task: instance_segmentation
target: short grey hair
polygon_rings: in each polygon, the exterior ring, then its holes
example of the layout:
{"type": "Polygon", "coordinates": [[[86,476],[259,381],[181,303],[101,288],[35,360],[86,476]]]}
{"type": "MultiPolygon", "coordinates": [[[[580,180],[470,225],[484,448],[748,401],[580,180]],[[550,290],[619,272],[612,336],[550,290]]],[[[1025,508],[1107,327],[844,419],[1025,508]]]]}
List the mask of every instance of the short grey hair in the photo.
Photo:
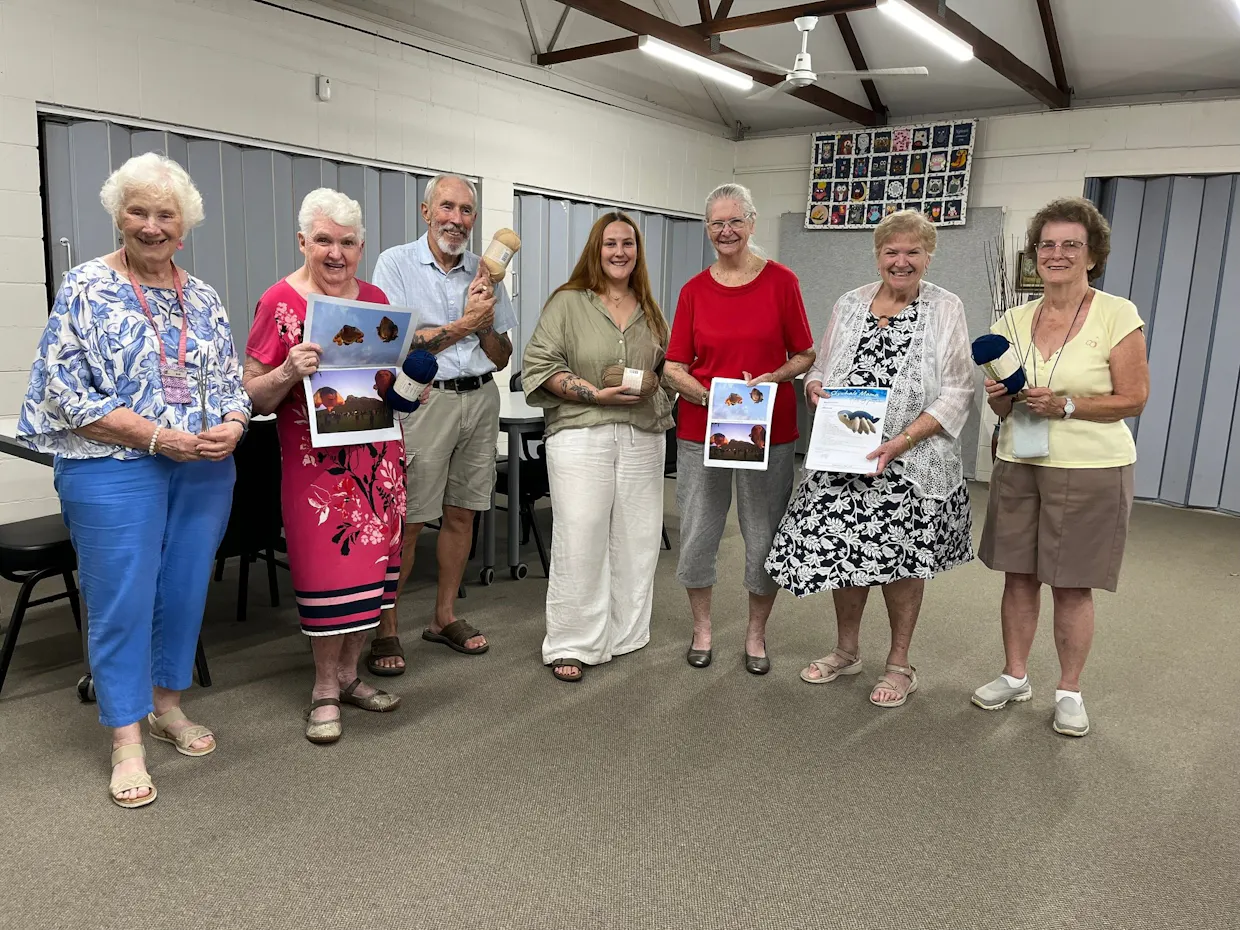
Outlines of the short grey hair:
{"type": "Polygon", "coordinates": [[[110,175],[104,183],[100,192],[101,203],[118,227],[125,208],[131,195],[140,191],[156,192],[170,196],[176,201],[184,226],[183,232],[188,232],[202,222],[205,216],[201,194],[184,168],[177,162],[159,153],[149,152],[130,158],[110,175]]]}
{"type": "Polygon", "coordinates": [[[308,236],[312,234],[315,218],[321,216],[341,226],[353,228],[361,241],[365,242],[365,231],[361,204],[341,192],[328,188],[318,188],[307,194],[303,200],[298,213],[298,223],[301,234],[308,236]]]}
{"type": "MultiPolygon", "coordinates": [[[[756,219],[758,215],[751,192],[746,186],[731,181],[718,186],[707,196],[705,204],[705,222],[709,223],[709,219],[712,208],[718,201],[733,201],[741,205],[744,218],[752,221],[756,219]]],[[[749,250],[760,258],[767,258],[766,253],[757,243],[755,239],[751,234],[749,241],[749,250]]]]}
{"type": "Polygon", "coordinates": [[[730,200],[741,204],[745,219],[755,219],[758,214],[754,204],[751,192],[747,187],[736,183],[724,183],[715,188],[706,198],[705,209],[705,214],[708,220],[712,209],[716,202],[730,200]]]}
{"type": "Polygon", "coordinates": [[[457,180],[466,186],[470,192],[475,210],[478,210],[478,193],[476,185],[468,178],[454,173],[440,173],[431,178],[426,187],[423,199],[423,205],[429,208],[433,207],[435,195],[440,184],[446,180],[457,180]]]}
{"type": "Polygon", "coordinates": [[[888,214],[874,230],[874,253],[876,257],[884,246],[894,237],[902,235],[912,236],[918,239],[929,257],[933,257],[937,244],[937,229],[922,211],[907,209],[888,214]]]}

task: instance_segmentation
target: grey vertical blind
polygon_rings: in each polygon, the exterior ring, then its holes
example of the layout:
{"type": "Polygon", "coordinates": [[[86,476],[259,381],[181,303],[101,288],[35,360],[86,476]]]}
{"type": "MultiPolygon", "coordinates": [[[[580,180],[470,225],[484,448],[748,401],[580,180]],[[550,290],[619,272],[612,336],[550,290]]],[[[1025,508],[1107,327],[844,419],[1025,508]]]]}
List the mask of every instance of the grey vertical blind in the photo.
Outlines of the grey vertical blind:
{"type": "Polygon", "coordinates": [[[302,258],[296,244],[296,212],[306,194],[318,187],[336,188],[362,204],[368,237],[358,276],[370,280],[380,251],[415,239],[425,231],[419,208],[429,176],[196,137],[187,134],[129,127],[118,123],[41,116],[41,157],[47,232],[47,279],[51,298],[69,267],[118,248],[119,236],[98,198],[105,178],[131,156],[151,151],[165,154],[185,167],[202,194],[206,220],[188,236],[177,263],[215,288],[225,303],[239,350],[244,347],[257,300],[268,287],[300,266],[302,258]]]}
{"type": "MultiPolygon", "coordinates": [[[[518,318],[518,330],[511,335],[514,346],[514,368],[520,368],[521,353],[550,294],[568,279],[587,240],[591,228],[600,215],[618,208],[608,205],[521,192],[516,195],[514,205],[514,225],[523,242],[515,262],[514,304],[518,318]]],[[[713,261],[714,254],[701,221],[627,208],[623,211],[635,220],[644,239],[648,270],[655,296],[669,321],[673,317],[680,290],[689,279],[713,261]]]]}
{"type": "Polygon", "coordinates": [[[1240,176],[1235,175],[1105,179],[1101,193],[1102,208],[1112,225],[1112,254],[1100,286],[1110,292],[1133,300],[1146,322],[1151,382],[1149,402],[1133,426],[1137,444],[1136,496],[1173,504],[1240,513],[1240,351],[1240,219],[1240,176]]]}

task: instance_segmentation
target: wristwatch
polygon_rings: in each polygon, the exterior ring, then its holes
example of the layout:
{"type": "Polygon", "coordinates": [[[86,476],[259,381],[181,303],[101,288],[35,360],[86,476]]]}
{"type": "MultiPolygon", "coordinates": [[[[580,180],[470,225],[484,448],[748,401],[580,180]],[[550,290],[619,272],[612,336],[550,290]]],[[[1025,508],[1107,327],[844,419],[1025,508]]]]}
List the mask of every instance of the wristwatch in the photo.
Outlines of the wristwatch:
{"type": "Polygon", "coordinates": [[[1070,397],[1065,399],[1063,414],[1063,419],[1068,419],[1072,417],[1075,412],[1076,407],[1072,399],[1070,397]]]}

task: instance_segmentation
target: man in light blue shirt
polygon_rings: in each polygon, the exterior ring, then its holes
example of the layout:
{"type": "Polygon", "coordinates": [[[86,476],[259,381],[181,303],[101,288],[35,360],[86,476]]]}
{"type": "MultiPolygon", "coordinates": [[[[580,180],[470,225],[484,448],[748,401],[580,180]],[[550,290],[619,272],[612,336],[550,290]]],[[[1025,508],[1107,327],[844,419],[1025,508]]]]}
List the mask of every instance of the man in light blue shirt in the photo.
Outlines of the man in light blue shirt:
{"type": "MultiPolygon", "coordinates": [[[[424,523],[443,519],[437,542],[438,588],[434,619],[421,636],[467,654],[478,654],[489,649],[485,636],[454,614],[454,605],[471,545],[474,513],[489,510],[495,481],[495,460],[499,421],[499,391],[492,374],[507,365],[513,349],[507,333],[516,326],[515,313],[503,283],[493,286],[479,256],[466,249],[477,214],[477,192],[471,181],[458,175],[442,174],[429,181],[421,210],[429,232],[414,242],[388,249],[380,255],[372,279],[393,305],[417,309],[421,319],[411,347],[435,352],[440,369],[429,400],[417,417],[402,422],[406,449],[407,509],[398,598],[412,569],[417,538],[424,523]]],[[[378,675],[400,675],[405,668],[396,628],[396,610],[383,612],[367,666],[378,675]]]]}

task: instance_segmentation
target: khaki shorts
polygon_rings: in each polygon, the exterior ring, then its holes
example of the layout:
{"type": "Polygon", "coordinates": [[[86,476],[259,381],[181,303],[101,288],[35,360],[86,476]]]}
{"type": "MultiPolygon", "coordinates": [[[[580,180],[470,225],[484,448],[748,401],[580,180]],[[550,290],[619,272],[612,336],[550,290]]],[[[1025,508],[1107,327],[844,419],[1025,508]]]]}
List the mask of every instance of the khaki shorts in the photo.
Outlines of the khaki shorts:
{"type": "Polygon", "coordinates": [[[407,523],[425,523],[441,518],[445,505],[476,511],[489,511],[495,484],[500,398],[496,383],[492,380],[477,390],[463,393],[433,388],[429,403],[402,420],[406,454],[407,488],[407,523]]]}
{"type": "Polygon", "coordinates": [[[1058,468],[995,460],[991,477],[987,512],[979,554],[980,560],[992,570],[1037,576],[1042,583],[1055,587],[1116,590],[1132,506],[1134,466],[1099,468],[1058,468]]]}

